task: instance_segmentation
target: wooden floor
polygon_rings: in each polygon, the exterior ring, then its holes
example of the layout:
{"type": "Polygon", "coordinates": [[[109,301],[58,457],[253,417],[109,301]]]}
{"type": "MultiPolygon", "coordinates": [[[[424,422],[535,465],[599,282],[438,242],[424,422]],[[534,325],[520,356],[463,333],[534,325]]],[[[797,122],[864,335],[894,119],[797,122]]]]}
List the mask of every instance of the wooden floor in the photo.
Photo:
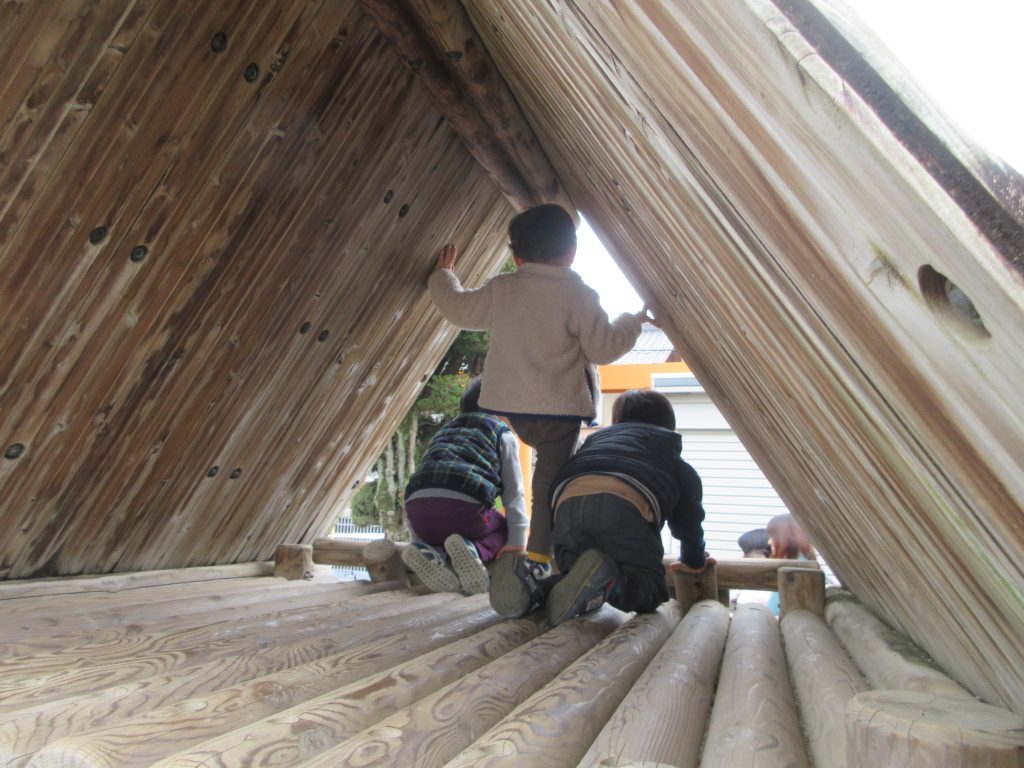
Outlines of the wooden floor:
{"type": "Polygon", "coordinates": [[[0,585],[0,766],[417,766],[841,766],[846,764],[846,709],[874,688],[911,690],[968,704],[973,698],[921,658],[900,647],[849,594],[832,595],[824,620],[803,610],[789,614],[780,625],[762,606],[744,606],[733,613],[713,600],[695,604],[684,617],[674,600],[653,614],[632,617],[609,607],[551,629],[539,616],[502,622],[482,596],[417,593],[395,583],[339,582],[321,567],[313,580],[285,581],[258,565],[0,585]]]}

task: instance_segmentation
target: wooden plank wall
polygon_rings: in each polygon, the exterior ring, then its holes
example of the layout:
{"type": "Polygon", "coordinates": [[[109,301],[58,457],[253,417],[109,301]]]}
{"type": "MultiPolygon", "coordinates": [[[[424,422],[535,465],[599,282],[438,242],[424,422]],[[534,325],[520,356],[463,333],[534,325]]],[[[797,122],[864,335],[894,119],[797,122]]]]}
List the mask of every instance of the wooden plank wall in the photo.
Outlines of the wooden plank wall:
{"type": "Polygon", "coordinates": [[[504,229],[512,209],[355,0],[190,3],[173,0],[58,0],[0,5],[0,270],[2,281],[0,356],[0,578],[134,570],[268,559],[278,543],[308,541],[324,533],[454,334],[429,307],[424,283],[438,248],[454,236],[468,255],[462,277],[480,280],[504,259],[504,229]]]}
{"type": "Polygon", "coordinates": [[[891,623],[910,634],[976,694],[1024,712],[1024,476],[1023,363],[1018,341],[1024,336],[1024,285],[1012,257],[998,251],[954,201],[860,97],[829,68],[784,15],[768,2],[615,3],[608,0],[534,2],[465,0],[471,18],[575,202],[611,247],[675,344],[843,581],[891,623]],[[973,301],[981,322],[954,313],[942,275],[973,301]]]}

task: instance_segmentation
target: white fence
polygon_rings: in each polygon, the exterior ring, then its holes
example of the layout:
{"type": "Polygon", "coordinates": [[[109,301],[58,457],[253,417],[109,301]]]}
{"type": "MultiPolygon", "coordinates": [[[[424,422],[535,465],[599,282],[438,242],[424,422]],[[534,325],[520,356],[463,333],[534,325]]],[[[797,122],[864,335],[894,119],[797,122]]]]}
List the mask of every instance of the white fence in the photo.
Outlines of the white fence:
{"type": "MultiPolygon", "coordinates": [[[[384,529],[378,525],[363,527],[356,526],[349,515],[345,515],[338,519],[331,534],[331,538],[341,538],[359,541],[370,541],[384,538],[384,529]]],[[[368,580],[369,576],[365,568],[354,566],[333,566],[332,569],[335,575],[341,580],[368,580]]]]}

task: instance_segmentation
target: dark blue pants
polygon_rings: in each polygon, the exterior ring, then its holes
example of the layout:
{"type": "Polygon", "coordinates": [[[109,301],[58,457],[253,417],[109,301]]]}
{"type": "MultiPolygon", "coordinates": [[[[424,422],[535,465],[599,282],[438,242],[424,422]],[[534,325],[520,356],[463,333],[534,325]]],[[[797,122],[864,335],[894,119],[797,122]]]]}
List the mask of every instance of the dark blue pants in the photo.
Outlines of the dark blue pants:
{"type": "Polygon", "coordinates": [[[555,560],[562,573],[567,573],[580,555],[588,549],[595,548],[609,556],[618,566],[620,577],[608,600],[610,604],[624,611],[650,612],[669,599],[664,563],[664,550],[659,531],[646,521],[632,504],[614,495],[597,494],[569,499],[559,505],[556,511],[553,534],[555,560]]]}

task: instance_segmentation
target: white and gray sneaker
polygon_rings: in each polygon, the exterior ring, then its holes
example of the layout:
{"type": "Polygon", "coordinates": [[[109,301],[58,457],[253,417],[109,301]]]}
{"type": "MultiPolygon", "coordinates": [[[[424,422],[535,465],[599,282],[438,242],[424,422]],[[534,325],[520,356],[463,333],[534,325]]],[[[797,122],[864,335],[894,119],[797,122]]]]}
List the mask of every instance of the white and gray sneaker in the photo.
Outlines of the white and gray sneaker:
{"type": "Polygon", "coordinates": [[[468,595],[480,594],[488,591],[490,580],[487,569],[479,555],[475,545],[470,539],[456,533],[447,537],[444,543],[444,547],[449,557],[460,584],[463,592],[468,595]]]}
{"type": "Polygon", "coordinates": [[[434,592],[457,592],[460,588],[460,581],[458,575],[446,564],[444,556],[431,546],[420,543],[412,543],[402,549],[401,558],[405,564],[422,582],[429,589],[434,592]]]}

